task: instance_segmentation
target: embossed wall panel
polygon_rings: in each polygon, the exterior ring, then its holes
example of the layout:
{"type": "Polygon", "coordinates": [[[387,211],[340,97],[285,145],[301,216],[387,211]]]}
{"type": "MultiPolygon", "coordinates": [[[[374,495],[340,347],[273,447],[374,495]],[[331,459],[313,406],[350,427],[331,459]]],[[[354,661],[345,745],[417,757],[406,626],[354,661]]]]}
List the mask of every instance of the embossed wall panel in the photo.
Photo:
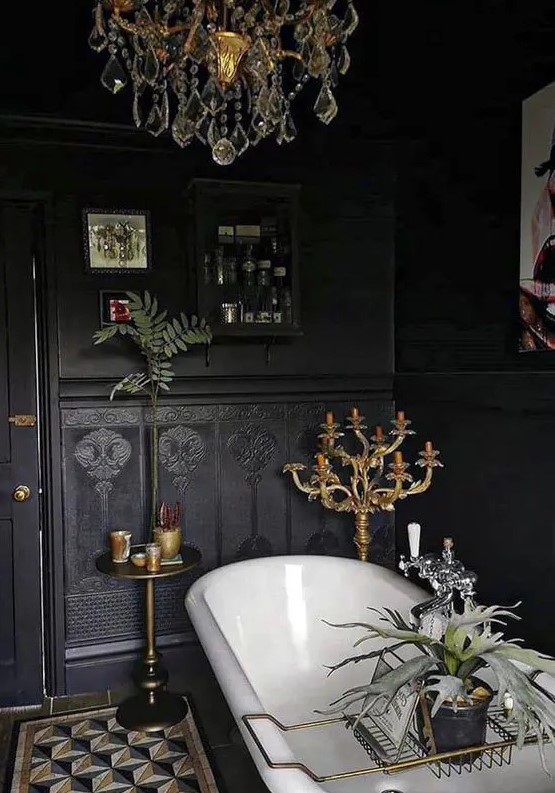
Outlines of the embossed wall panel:
{"type": "Polygon", "coordinates": [[[63,435],[65,562],[66,592],[93,591],[108,586],[94,566],[94,557],[107,547],[108,532],[114,528],[130,528],[138,540],[143,531],[142,480],[141,452],[142,443],[140,426],[111,426],[80,427],[70,424],[76,418],[66,413],[63,435]]]}
{"type": "Polygon", "coordinates": [[[286,552],[286,512],[285,489],[279,475],[286,451],[285,432],[285,407],[281,405],[266,405],[262,406],[237,406],[236,411],[230,406],[222,410],[222,420],[220,424],[220,453],[222,465],[222,518],[223,522],[222,543],[222,560],[226,562],[286,552]]]}
{"type": "MultiPolygon", "coordinates": [[[[171,404],[160,408],[159,457],[160,499],[173,502],[179,499],[183,506],[184,538],[202,550],[202,564],[189,574],[158,584],[156,595],[156,622],[158,634],[182,633],[191,629],[183,605],[183,597],[194,579],[218,565],[249,557],[288,553],[318,553],[354,556],[352,516],[330,512],[307,500],[281,471],[285,462],[298,461],[311,466],[325,410],[332,408],[340,421],[349,413],[353,402],[317,399],[313,401],[198,405],[171,404]]],[[[130,528],[137,543],[146,539],[148,519],[150,413],[144,407],[75,407],[62,410],[66,557],[66,646],[76,647],[111,641],[143,638],[143,587],[139,584],[125,584],[97,573],[94,558],[108,547],[107,533],[114,526],[130,528]]],[[[371,560],[391,565],[393,553],[393,524],[392,515],[373,517],[371,560]]],[[[391,404],[384,396],[355,400],[371,426],[379,422],[385,426],[391,417],[391,404]]]]}
{"type": "Polygon", "coordinates": [[[160,500],[171,502],[179,501],[182,506],[182,527],[184,540],[198,547],[202,554],[202,569],[209,569],[217,565],[219,546],[218,505],[218,482],[215,447],[216,426],[214,422],[210,423],[204,422],[195,423],[190,421],[186,424],[170,425],[161,427],[159,437],[160,475],[160,500]]]}

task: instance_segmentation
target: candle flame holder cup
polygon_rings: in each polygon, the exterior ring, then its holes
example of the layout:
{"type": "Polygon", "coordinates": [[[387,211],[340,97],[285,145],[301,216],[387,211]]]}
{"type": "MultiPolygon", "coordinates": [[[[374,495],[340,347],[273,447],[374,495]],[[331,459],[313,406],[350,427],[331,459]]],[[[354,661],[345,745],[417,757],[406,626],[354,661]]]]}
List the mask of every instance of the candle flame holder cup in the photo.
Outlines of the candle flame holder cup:
{"type": "Polygon", "coordinates": [[[340,424],[335,421],[331,412],[327,411],[325,423],[320,425],[322,432],[318,435],[320,448],[315,455],[316,462],[307,481],[301,481],[300,472],[307,470],[307,466],[300,463],[289,463],[283,467],[283,472],[289,472],[297,488],[308,496],[309,501],[320,500],[324,507],[333,511],[354,513],[355,525],[354,541],[360,560],[367,561],[370,543],[369,516],[379,511],[394,511],[397,500],[425,492],[431,484],[434,468],[444,466],[438,459],[439,451],[433,449],[431,442],[427,441],[415,464],[424,470],[424,478],[416,480],[408,471],[410,464],[404,461],[400,448],[407,436],[415,434],[403,412],[398,412],[388,433],[376,426],[374,434],[369,437],[365,434],[365,418],[354,408],[351,416],[346,419],[346,433],[352,433],[361,447],[358,453],[349,454],[341,444],[341,440],[345,435],[340,424]],[[341,468],[350,467],[351,471],[346,484],[334,470],[333,463],[339,464],[341,468]],[[386,463],[386,459],[392,455],[392,462],[386,463]]]}

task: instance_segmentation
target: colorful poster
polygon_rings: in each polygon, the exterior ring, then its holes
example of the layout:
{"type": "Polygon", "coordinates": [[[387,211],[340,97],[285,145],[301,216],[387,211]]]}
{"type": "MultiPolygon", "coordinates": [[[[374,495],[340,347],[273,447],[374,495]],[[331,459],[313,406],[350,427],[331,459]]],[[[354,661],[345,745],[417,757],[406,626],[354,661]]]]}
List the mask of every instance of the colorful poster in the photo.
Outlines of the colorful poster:
{"type": "Polygon", "coordinates": [[[555,82],[523,101],[522,134],[520,288],[519,302],[520,328],[519,347],[521,351],[555,350],[555,82]]]}

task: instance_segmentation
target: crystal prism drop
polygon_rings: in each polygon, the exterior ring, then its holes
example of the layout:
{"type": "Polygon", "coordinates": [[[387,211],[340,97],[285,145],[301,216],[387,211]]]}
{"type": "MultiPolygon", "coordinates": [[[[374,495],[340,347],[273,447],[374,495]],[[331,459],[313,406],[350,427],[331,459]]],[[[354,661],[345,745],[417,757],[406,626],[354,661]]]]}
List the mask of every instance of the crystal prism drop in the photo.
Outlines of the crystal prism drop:
{"type": "Polygon", "coordinates": [[[135,91],[133,102],[133,117],[136,127],[140,127],[142,123],[142,119],[141,117],[139,99],[140,99],[139,94],[135,91]]]}
{"type": "Polygon", "coordinates": [[[289,11],[289,4],[290,6],[289,0],[277,0],[275,7],[275,13],[278,18],[283,18],[289,11]]]}
{"type": "Polygon", "coordinates": [[[294,37],[297,41],[301,42],[306,40],[310,34],[311,30],[309,24],[306,22],[301,22],[295,26],[294,33],[294,37]]]}
{"type": "Polygon", "coordinates": [[[250,124],[247,135],[249,142],[251,146],[255,146],[259,143],[261,139],[261,135],[258,128],[254,125],[254,121],[250,124]]]}
{"type": "Polygon", "coordinates": [[[327,26],[328,28],[328,35],[336,39],[342,34],[342,22],[335,14],[331,14],[328,18],[327,26]]]}
{"type": "Polygon", "coordinates": [[[328,67],[329,63],[329,56],[326,50],[323,46],[314,46],[308,65],[308,71],[312,77],[317,77],[323,75],[328,67]]]}
{"type": "Polygon", "coordinates": [[[287,142],[294,140],[297,134],[297,130],[292,116],[290,112],[289,112],[282,123],[284,140],[287,142]]]}
{"type": "Polygon", "coordinates": [[[256,99],[256,107],[257,111],[263,119],[266,119],[269,114],[270,110],[270,92],[268,86],[265,84],[259,93],[256,99]]]}
{"type": "Polygon", "coordinates": [[[337,65],[339,70],[342,75],[346,74],[350,66],[351,62],[350,54],[345,46],[343,45],[340,50],[337,60],[337,65]]]}
{"type": "Polygon", "coordinates": [[[314,106],[314,110],[319,120],[326,124],[330,123],[336,115],[338,111],[337,103],[328,85],[323,84],[315,104],[314,106]]]}
{"type": "Polygon", "coordinates": [[[167,91],[163,92],[161,106],[160,110],[161,114],[161,120],[164,130],[168,128],[169,124],[169,103],[167,91]]]}
{"type": "Polygon", "coordinates": [[[350,2],[347,8],[343,22],[343,30],[346,36],[350,36],[354,31],[358,25],[359,21],[358,15],[354,7],[352,2],[350,2]]]}
{"type": "Polygon", "coordinates": [[[141,91],[144,90],[145,84],[143,75],[141,69],[139,60],[137,56],[135,56],[133,62],[131,72],[131,76],[134,86],[136,92],[140,89],[141,91]]]}
{"type": "Polygon", "coordinates": [[[328,74],[330,83],[332,87],[337,87],[339,80],[339,75],[336,63],[332,61],[328,74]]]}
{"type": "Polygon", "coordinates": [[[165,129],[160,109],[157,104],[154,104],[147,120],[145,127],[149,133],[156,137],[160,135],[165,129]]]}
{"type": "MultiPolygon", "coordinates": [[[[269,133],[266,123],[263,117],[259,114],[255,114],[252,119],[251,124],[253,135],[256,134],[259,138],[264,137],[269,133]]],[[[249,138],[252,143],[252,137],[249,131],[249,138]]]]}
{"type": "Polygon", "coordinates": [[[212,155],[215,162],[219,165],[229,165],[233,163],[237,156],[237,151],[229,139],[225,138],[221,138],[212,148],[212,155]]]}
{"type": "Polygon", "coordinates": [[[249,145],[249,141],[247,137],[241,124],[238,122],[229,140],[233,145],[238,155],[241,155],[249,145]]]}
{"type": "Polygon", "coordinates": [[[202,104],[200,95],[196,89],[194,89],[191,94],[187,102],[184,113],[187,118],[196,123],[203,117],[206,112],[206,110],[202,104]]]}
{"type": "Polygon", "coordinates": [[[274,85],[270,93],[269,104],[269,118],[272,123],[275,124],[279,123],[283,115],[281,108],[281,100],[280,93],[277,87],[274,85]]]}
{"type": "Polygon", "coordinates": [[[127,78],[123,68],[117,58],[113,55],[111,55],[101,76],[101,82],[103,86],[114,94],[118,93],[127,83],[127,78]]]}
{"type": "Polygon", "coordinates": [[[107,45],[108,41],[107,37],[104,32],[99,30],[95,24],[92,30],[90,35],[88,41],[90,48],[97,52],[101,52],[107,45]]]}
{"type": "Polygon", "coordinates": [[[189,53],[191,57],[195,62],[199,63],[203,62],[212,48],[212,43],[207,33],[200,24],[197,28],[192,40],[190,43],[190,48],[189,53]]]}
{"type": "Polygon", "coordinates": [[[183,147],[189,144],[192,140],[195,134],[195,123],[186,117],[183,111],[180,111],[176,116],[172,125],[172,135],[174,139],[179,146],[183,147]]]}
{"type": "Polygon", "coordinates": [[[145,80],[150,84],[154,84],[158,76],[159,68],[159,62],[151,46],[147,51],[144,62],[143,72],[145,80]]]}
{"type": "Polygon", "coordinates": [[[219,110],[221,109],[225,101],[223,93],[220,87],[212,76],[206,83],[203,90],[200,98],[207,110],[213,115],[219,110]]]}
{"type": "Polygon", "coordinates": [[[197,125],[196,128],[195,133],[197,137],[201,142],[201,143],[206,144],[207,142],[208,131],[210,127],[213,120],[207,113],[197,125]]]}
{"type": "Polygon", "coordinates": [[[293,79],[298,83],[302,78],[305,72],[305,67],[303,62],[296,59],[292,69],[292,73],[293,79]]]}
{"type": "Polygon", "coordinates": [[[216,123],[215,119],[212,119],[208,128],[207,135],[207,141],[209,145],[213,148],[219,140],[221,136],[216,123]]]}

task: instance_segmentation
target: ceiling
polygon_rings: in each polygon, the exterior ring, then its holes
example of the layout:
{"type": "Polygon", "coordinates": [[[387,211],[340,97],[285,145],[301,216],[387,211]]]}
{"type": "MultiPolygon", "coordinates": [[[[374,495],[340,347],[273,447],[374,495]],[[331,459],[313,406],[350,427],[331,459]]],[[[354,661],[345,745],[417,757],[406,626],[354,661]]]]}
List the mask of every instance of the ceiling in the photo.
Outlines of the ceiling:
{"type": "MultiPolygon", "coordinates": [[[[393,123],[397,129],[435,134],[436,129],[464,126],[470,114],[506,112],[509,104],[514,112],[524,97],[555,78],[555,2],[546,0],[467,0],[463,3],[430,0],[420,3],[394,4],[385,0],[357,0],[361,23],[351,40],[352,67],[338,89],[340,114],[351,123],[393,123]]],[[[61,4],[38,3],[31,5],[33,22],[21,35],[6,23],[0,32],[0,114],[39,115],[130,124],[130,95],[110,96],[98,82],[107,55],[90,52],[86,41],[93,21],[91,0],[66,0],[61,4]]]]}

